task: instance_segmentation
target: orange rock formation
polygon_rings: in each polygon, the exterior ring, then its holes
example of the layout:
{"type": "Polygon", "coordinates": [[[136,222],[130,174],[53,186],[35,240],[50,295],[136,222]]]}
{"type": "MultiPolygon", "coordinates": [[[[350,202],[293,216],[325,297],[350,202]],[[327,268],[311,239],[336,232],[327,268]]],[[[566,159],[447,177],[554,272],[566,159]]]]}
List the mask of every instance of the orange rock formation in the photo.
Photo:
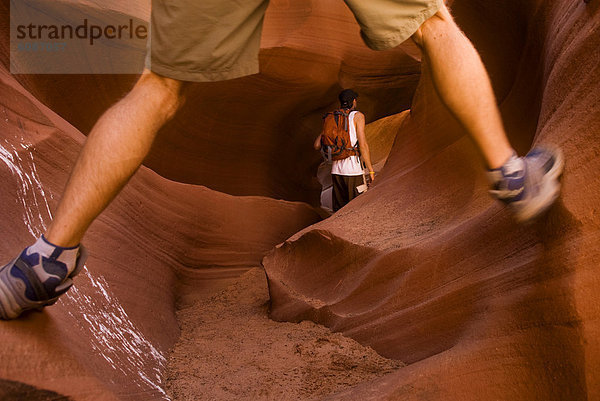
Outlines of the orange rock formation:
{"type": "MultiPolygon", "coordinates": [[[[77,286],[54,307],[0,325],[0,391],[18,386],[36,396],[35,386],[82,400],[149,400],[165,398],[162,380],[166,354],[177,338],[176,301],[186,302],[205,290],[218,287],[264,260],[271,292],[272,317],[278,320],[312,319],[408,364],[398,372],[331,397],[340,400],[480,400],[493,399],[600,400],[600,307],[598,274],[600,212],[598,207],[600,107],[600,14],[600,3],[567,0],[453,1],[453,11],[459,23],[478,48],[490,72],[511,139],[522,153],[533,143],[561,145],[567,158],[563,197],[549,215],[530,227],[515,226],[508,212],[488,197],[481,160],[466,135],[440,104],[426,75],[419,81],[420,64],[412,49],[373,53],[361,43],[356,23],[341,1],[272,1],[267,14],[261,53],[261,74],[228,82],[190,85],[187,102],[174,121],[162,130],[150,157],[121,195],[93,225],[84,241],[92,253],[85,272],[75,280],[77,286]],[[396,137],[374,188],[322,223],[316,209],[320,189],[314,176],[320,158],[311,148],[323,111],[333,107],[340,87],[352,87],[361,94],[360,105],[370,122],[412,108],[408,113],[369,125],[369,133],[385,158],[389,145],[379,138],[396,137]]],[[[50,218],[85,135],[103,110],[129,91],[135,76],[12,76],[9,72],[9,0],[0,2],[0,219],[2,223],[0,253],[5,261],[42,232],[50,218]]],[[[136,16],[147,16],[147,4],[139,1],[136,16]]]]}

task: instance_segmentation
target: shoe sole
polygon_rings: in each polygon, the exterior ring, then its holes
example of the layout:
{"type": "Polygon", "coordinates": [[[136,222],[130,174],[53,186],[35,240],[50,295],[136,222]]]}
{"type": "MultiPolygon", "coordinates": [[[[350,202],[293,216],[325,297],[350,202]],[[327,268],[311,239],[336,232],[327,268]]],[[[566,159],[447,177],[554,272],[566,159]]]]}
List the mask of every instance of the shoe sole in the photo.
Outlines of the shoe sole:
{"type": "Polygon", "coordinates": [[[529,204],[526,208],[518,211],[515,215],[516,220],[520,223],[527,223],[531,222],[547,211],[554,203],[560,194],[561,186],[559,179],[563,172],[564,166],[564,158],[561,150],[557,148],[544,148],[548,151],[551,152],[555,160],[555,161],[552,167],[543,177],[540,187],[545,189],[544,193],[540,194],[535,198],[534,202],[529,204]]]}
{"type": "Polygon", "coordinates": [[[9,320],[14,319],[21,315],[24,312],[30,310],[37,310],[41,311],[44,307],[54,304],[59,298],[54,298],[44,301],[32,301],[19,295],[25,291],[23,288],[17,288],[15,284],[15,280],[6,277],[10,269],[4,269],[0,274],[0,320],[9,320]]]}
{"type": "MultiPolygon", "coordinates": [[[[0,270],[0,320],[6,320],[15,319],[24,312],[30,310],[41,310],[46,306],[50,306],[57,302],[58,297],[53,298],[43,301],[32,301],[19,294],[24,294],[25,289],[15,284],[20,281],[14,279],[10,274],[11,267],[6,266],[13,266],[16,261],[16,259],[0,270]]],[[[81,245],[75,269],[60,286],[67,286],[67,290],[72,284],[72,278],[76,276],[83,268],[88,255],[86,248],[81,245]]]]}
{"type": "MultiPolygon", "coordinates": [[[[17,318],[24,310],[21,304],[26,303],[31,303],[31,301],[23,299],[17,295],[24,291],[24,289],[16,288],[15,281],[10,276],[9,278],[11,267],[4,267],[0,273],[0,318],[5,320],[17,318]]],[[[8,266],[12,266],[16,260],[13,260],[8,266]]]]}

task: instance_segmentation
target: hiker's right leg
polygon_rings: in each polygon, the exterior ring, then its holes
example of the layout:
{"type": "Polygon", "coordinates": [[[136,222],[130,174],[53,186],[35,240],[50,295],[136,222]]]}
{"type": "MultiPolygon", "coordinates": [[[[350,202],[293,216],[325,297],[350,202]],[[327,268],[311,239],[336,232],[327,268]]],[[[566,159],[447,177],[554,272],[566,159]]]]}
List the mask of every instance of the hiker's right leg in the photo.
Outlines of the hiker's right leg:
{"type": "Polygon", "coordinates": [[[16,318],[24,310],[44,307],[51,304],[71,286],[72,280],[82,266],[85,255],[83,248],[77,245],[90,224],[119,191],[139,166],[147,153],[157,131],[173,114],[179,104],[180,81],[220,81],[257,73],[259,66],[258,54],[260,46],[261,31],[268,0],[246,0],[242,2],[235,0],[152,0],[152,7],[150,48],[147,55],[147,70],[130,94],[107,112],[98,122],[90,135],[70,180],[55,217],[46,234],[33,245],[27,248],[14,260],[0,269],[0,319],[16,318]]]}
{"type": "Polygon", "coordinates": [[[145,71],[131,92],[103,115],[95,125],[88,137],[70,178],[53,220],[44,236],[50,243],[64,247],[70,247],[78,245],[87,229],[92,222],[113,199],[139,167],[148,153],[156,135],[161,126],[172,117],[181,102],[179,94],[182,82],[160,76],[149,71],[145,71]]]}
{"type": "Polygon", "coordinates": [[[151,44],[147,57],[147,70],[131,93],[106,113],[98,122],[89,136],[85,147],[76,166],[54,219],[45,236],[51,243],[66,247],[77,245],[93,220],[110,202],[139,166],[149,150],[157,131],[173,114],[180,103],[179,94],[182,81],[212,81],[230,79],[257,72],[262,23],[268,0],[246,0],[242,6],[235,0],[172,0],[168,2],[152,1],[151,44]]]}
{"type": "Polygon", "coordinates": [[[52,304],[72,286],[72,278],[82,269],[86,256],[85,249],[79,245],[84,233],[92,222],[117,194],[141,164],[147,154],[159,128],[174,115],[180,103],[180,82],[146,71],[131,92],[103,115],[90,133],[68,182],[54,219],[46,233],[11,262],[0,269],[0,319],[12,319],[29,309],[39,309],[52,304]]]}

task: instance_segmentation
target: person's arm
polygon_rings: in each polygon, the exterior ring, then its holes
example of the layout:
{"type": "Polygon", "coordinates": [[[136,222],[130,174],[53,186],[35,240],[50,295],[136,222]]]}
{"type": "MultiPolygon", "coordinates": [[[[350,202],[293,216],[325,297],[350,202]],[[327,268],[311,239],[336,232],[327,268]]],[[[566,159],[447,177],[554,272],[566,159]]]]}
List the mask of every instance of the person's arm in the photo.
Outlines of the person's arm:
{"type": "Polygon", "coordinates": [[[371,158],[368,144],[366,139],[365,130],[365,117],[361,112],[357,112],[354,118],[354,121],[356,128],[357,137],[362,159],[369,172],[371,183],[374,179],[375,175],[371,161],[371,158]]]}
{"type": "Polygon", "coordinates": [[[321,140],[322,132],[316,139],[313,146],[315,150],[320,150],[321,148],[321,140]]]}

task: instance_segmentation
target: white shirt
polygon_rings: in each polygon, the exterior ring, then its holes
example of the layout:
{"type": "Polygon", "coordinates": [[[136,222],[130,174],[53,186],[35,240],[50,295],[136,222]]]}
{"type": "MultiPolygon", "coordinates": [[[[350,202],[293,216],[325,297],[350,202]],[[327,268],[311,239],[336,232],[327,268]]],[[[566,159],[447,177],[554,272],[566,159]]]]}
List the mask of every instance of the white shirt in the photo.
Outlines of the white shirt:
{"type": "MultiPolygon", "coordinates": [[[[358,156],[351,156],[341,160],[334,160],[332,163],[332,174],[347,176],[357,176],[363,174],[363,169],[361,165],[360,160],[358,156]]],[[[356,127],[354,123],[354,118],[357,112],[358,111],[352,111],[349,115],[349,129],[350,143],[355,147],[358,141],[356,131],[356,127]]]]}

